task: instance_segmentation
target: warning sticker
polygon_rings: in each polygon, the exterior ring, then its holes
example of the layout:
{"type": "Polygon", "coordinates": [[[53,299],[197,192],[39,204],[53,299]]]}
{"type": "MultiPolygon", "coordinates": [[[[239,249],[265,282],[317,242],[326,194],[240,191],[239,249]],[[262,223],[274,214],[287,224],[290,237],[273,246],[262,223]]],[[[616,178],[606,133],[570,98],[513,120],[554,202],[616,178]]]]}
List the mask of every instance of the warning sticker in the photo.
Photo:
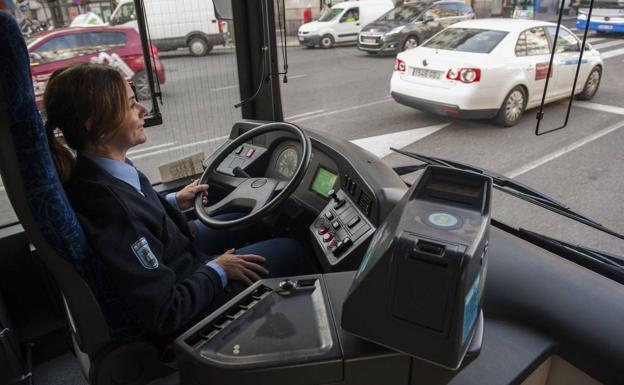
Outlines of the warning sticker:
{"type": "Polygon", "coordinates": [[[462,339],[462,345],[466,342],[467,337],[469,336],[474,324],[477,318],[478,312],[478,305],[480,297],[480,292],[481,288],[480,281],[481,275],[479,274],[475,280],[471,288],[467,294],[465,298],[464,309],[463,326],[462,339]]]}

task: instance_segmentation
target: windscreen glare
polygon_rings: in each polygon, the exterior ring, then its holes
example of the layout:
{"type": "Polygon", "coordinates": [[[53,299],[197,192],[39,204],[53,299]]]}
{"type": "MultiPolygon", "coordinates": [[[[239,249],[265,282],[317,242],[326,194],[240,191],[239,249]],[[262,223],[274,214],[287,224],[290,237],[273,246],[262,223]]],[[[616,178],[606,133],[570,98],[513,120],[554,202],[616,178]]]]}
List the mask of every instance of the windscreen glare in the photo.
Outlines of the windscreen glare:
{"type": "Polygon", "coordinates": [[[507,34],[507,32],[481,29],[451,28],[438,34],[424,44],[424,47],[444,50],[477,53],[490,53],[502,40],[507,34]]]}
{"type": "Polygon", "coordinates": [[[404,5],[391,10],[379,18],[378,21],[392,21],[409,22],[413,21],[426,9],[426,5],[418,4],[411,4],[409,5],[404,5]]]}
{"type": "Polygon", "coordinates": [[[333,8],[321,16],[318,20],[322,22],[326,22],[330,21],[334,19],[342,13],[343,9],[344,8],[333,8]]]}

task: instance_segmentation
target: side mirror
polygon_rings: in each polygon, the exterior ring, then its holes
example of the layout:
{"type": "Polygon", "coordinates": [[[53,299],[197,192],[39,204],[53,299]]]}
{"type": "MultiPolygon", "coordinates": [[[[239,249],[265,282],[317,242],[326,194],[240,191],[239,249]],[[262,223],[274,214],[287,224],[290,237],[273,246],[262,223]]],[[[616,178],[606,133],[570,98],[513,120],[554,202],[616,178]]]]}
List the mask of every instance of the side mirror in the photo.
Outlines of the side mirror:
{"type": "Polygon", "coordinates": [[[32,66],[36,66],[41,64],[42,59],[41,55],[37,54],[38,53],[31,52],[30,54],[29,52],[30,64],[32,66]]]}
{"type": "Polygon", "coordinates": [[[434,21],[434,20],[433,16],[425,16],[423,19],[423,24],[426,24],[430,22],[434,21]]]}

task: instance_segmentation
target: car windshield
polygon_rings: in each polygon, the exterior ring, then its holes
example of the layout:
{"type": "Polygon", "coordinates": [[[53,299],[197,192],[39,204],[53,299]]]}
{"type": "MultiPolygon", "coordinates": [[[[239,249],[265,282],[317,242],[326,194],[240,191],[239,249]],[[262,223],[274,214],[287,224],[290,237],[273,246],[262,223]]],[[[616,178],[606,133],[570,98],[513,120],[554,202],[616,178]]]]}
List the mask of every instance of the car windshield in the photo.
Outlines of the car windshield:
{"type": "Polygon", "coordinates": [[[428,4],[426,3],[418,3],[414,4],[407,4],[393,9],[388,12],[379,18],[378,21],[391,21],[408,22],[413,21],[427,8],[428,4]]]}
{"type": "Polygon", "coordinates": [[[475,53],[490,53],[503,39],[508,33],[503,31],[480,29],[456,28],[449,28],[433,37],[424,44],[424,47],[445,50],[466,52],[475,53]]]}
{"type": "Polygon", "coordinates": [[[344,8],[332,8],[325,12],[319,19],[319,21],[323,22],[327,22],[332,20],[339,16],[342,12],[344,8]]]}

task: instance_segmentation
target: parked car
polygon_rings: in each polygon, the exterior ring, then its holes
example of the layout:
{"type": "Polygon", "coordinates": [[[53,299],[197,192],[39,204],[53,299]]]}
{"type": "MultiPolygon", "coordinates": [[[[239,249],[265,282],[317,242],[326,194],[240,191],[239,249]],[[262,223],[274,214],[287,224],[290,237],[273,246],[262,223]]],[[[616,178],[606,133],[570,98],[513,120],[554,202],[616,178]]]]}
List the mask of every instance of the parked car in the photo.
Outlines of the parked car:
{"type": "MultiPolygon", "coordinates": [[[[127,79],[133,81],[137,90],[137,96],[141,101],[150,98],[150,93],[139,34],[132,28],[120,27],[94,26],[90,27],[56,29],[38,34],[27,40],[27,46],[30,54],[32,78],[37,102],[40,108],[42,107],[42,98],[49,77],[57,69],[76,62],[93,62],[112,65],[119,69],[127,79]]],[[[153,67],[160,83],[165,83],[165,69],[160,60],[158,49],[151,45],[151,52],[153,56],[153,67]]]]}
{"type": "Polygon", "coordinates": [[[475,15],[471,6],[459,1],[431,1],[425,0],[406,4],[391,10],[363,28],[360,32],[358,38],[358,48],[371,54],[392,54],[416,47],[430,37],[452,24],[469,19],[473,19],[475,15]]]}
{"type": "MultiPolygon", "coordinates": [[[[215,45],[226,45],[227,23],[216,18],[214,5],[212,0],[151,0],[144,2],[146,16],[149,22],[149,27],[152,43],[162,51],[173,50],[179,48],[188,47],[190,53],[195,56],[203,56],[208,54],[215,45]]],[[[134,0],[121,0],[111,16],[110,24],[131,27],[138,30],[134,0]]]]}
{"type": "MultiPolygon", "coordinates": [[[[517,123],[525,110],[539,105],[544,91],[546,77],[551,76],[545,102],[550,102],[570,96],[580,54],[580,40],[563,25],[559,33],[552,71],[549,71],[549,62],[557,24],[530,20],[496,19],[468,20],[455,24],[436,35],[417,48],[398,54],[391,82],[391,95],[400,104],[446,116],[472,118],[495,118],[498,123],[504,126],[511,126],[517,123]]],[[[590,100],[598,90],[603,70],[603,61],[599,52],[589,45],[585,48],[575,94],[578,99],[590,100]]]]}
{"type": "Polygon", "coordinates": [[[359,32],[362,26],[374,20],[382,14],[394,7],[392,0],[369,0],[367,1],[348,1],[336,4],[320,17],[319,20],[301,25],[298,31],[298,35],[299,43],[303,46],[312,47],[319,46],[323,48],[332,48],[334,44],[349,43],[355,43],[359,32]]]}

